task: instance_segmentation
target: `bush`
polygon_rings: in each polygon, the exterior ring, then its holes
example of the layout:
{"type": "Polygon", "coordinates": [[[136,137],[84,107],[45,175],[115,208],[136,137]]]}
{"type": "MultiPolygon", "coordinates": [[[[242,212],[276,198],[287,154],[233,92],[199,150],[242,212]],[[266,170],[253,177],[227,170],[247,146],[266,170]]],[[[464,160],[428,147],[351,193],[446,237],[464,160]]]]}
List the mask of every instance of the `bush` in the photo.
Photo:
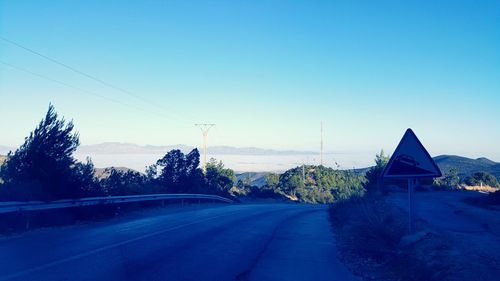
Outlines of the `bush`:
{"type": "Polygon", "coordinates": [[[380,190],[380,186],[382,183],[382,174],[390,158],[388,155],[385,155],[383,150],[381,150],[380,154],[376,154],[374,161],[375,162],[375,166],[371,167],[366,173],[365,178],[366,176],[366,180],[365,187],[368,192],[373,192],[377,190],[380,190]]]}
{"type": "Polygon", "coordinates": [[[110,175],[105,178],[100,180],[100,185],[104,193],[111,196],[124,195],[135,195],[142,194],[153,193],[153,189],[150,184],[148,184],[146,176],[138,172],[134,171],[121,171],[113,168],[109,168],[104,171],[110,175]]]}
{"type": "Polygon", "coordinates": [[[445,173],[442,177],[434,179],[433,184],[433,185],[436,189],[445,190],[454,190],[459,188],[460,178],[458,175],[458,169],[454,168],[452,168],[445,172],[445,173]]]}
{"type": "Polygon", "coordinates": [[[277,185],[274,189],[280,193],[282,193],[292,198],[295,197],[303,202],[314,203],[331,203],[339,200],[343,200],[353,196],[360,196],[364,194],[365,190],[363,187],[365,180],[364,176],[352,171],[336,170],[322,166],[303,165],[289,170],[284,173],[279,177],[279,181],[277,185]]]}
{"type": "Polygon", "coordinates": [[[469,176],[464,179],[464,183],[467,185],[472,186],[477,186],[482,185],[480,184],[487,185],[493,187],[498,187],[499,183],[495,176],[487,172],[477,172],[469,176]]]}

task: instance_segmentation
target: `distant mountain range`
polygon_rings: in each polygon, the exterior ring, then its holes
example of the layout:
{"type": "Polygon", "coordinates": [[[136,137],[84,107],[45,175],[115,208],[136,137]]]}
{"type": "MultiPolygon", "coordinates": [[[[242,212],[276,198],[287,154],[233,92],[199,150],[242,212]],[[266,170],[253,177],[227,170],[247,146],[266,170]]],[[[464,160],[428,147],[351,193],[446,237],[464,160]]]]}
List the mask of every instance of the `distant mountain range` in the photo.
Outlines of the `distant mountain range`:
{"type": "MultiPolygon", "coordinates": [[[[433,158],[443,174],[447,173],[451,168],[456,168],[460,177],[463,178],[472,174],[476,172],[484,171],[493,174],[496,178],[500,179],[500,163],[496,162],[484,157],[473,159],[465,157],[453,155],[440,155],[433,158]]],[[[367,168],[356,169],[357,172],[363,173],[369,170],[372,167],[365,167],[367,168]]]]}
{"type": "MultiPolygon", "coordinates": [[[[83,145],[78,148],[77,153],[81,155],[93,155],[104,154],[108,155],[119,154],[164,154],[173,149],[179,149],[186,153],[195,148],[191,146],[181,145],[155,146],[151,145],[140,145],[128,143],[110,142],[92,145],[83,145]]],[[[475,172],[484,171],[491,173],[500,179],[500,163],[483,157],[474,159],[453,155],[441,155],[433,158],[443,173],[447,172],[452,168],[457,168],[460,176],[463,177],[470,175],[475,172]]],[[[266,149],[251,147],[212,146],[208,148],[209,155],[260,155],[265,156],[272,155],[276,156],[283,155],[304,155],[319,154],[316,152],[306,151],[280,150],[266,149]]],[[[11,150],[16,148],[0,145],[0,163],[5,160],[5,155],[11,150]]],[[[258,180],[262,175],[258,174],[249,174],[253,181],[258,180]]],[[[355,169],[362,173],[370,168],[355,169]]],[[[247,174],[240,176],[249,176],[247,174]]]]}
{"type": "MultiPolygon", "coordinates": [[[[86,154],[157,154],[161,153],[163,154],[173,149],[178,149],[185,153],[190,151],[196,147],[181,145],[156,146],[150,145],[140,145],[128,143],[108,142],[94,145],[83,145],[78,148],[77,153],[86,154]]],[[[314,154],[318,154],[318,152],[287,150],[281,150],[265,149],[253,147],[242,147],[220,146],[212,146],[207,149],[209,154],[216,155],[234,154],[235,155],[291,155],[314,154]]]]}

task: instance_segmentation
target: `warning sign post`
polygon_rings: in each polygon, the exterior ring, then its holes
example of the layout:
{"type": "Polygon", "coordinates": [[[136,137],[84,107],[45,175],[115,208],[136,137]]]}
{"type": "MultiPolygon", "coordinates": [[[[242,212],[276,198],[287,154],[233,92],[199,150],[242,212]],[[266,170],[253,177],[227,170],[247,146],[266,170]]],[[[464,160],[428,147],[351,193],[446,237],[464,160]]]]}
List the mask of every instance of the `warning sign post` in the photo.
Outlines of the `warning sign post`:
{"type": "Polygon", "coordinates": [[[407,180],[408,186],[409,221],[409,232],[412,233],[412,224],[414,205],[413,193],[418,179],[441,177],[442,175],[441,171],[425,148],[411,129],[407,129],[396,149],[392,155],[382,174],[384,179],[396,179],[407,180]]]}

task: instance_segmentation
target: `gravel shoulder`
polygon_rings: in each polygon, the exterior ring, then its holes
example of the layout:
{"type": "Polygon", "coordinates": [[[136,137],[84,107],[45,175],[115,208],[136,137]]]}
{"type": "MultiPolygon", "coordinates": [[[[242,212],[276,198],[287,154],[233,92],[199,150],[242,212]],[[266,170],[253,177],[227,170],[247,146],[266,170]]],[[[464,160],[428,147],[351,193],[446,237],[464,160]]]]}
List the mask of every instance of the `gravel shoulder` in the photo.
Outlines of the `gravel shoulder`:
{"type": "Polygon", "coordinates": [[[407,232],[407,194],[403,192],[380,196],[372,196],[332,206],[330,216],[340,252],[343,260],[351,270],[355,271],[366,280],[496,280],[500,274],[500,212],[495,208],[483,208],[466,203],[468,197],[486,196],[476,192],[424,192],[416,194],[417,218],[414,226],[415,230],[410,236],[407,232]]]}

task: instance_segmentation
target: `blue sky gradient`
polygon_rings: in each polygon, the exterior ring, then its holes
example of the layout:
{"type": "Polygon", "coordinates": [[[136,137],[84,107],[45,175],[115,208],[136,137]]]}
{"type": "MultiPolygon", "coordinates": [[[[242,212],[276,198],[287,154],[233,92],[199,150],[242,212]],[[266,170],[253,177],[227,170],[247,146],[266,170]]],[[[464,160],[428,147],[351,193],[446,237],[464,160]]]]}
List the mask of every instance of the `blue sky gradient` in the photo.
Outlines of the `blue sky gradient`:
{"type": "Polygon", "coordinates": [[[17,146],[36,125],[51,101],[62,115],[74,121],[84,144],[114,141],[161,145],[176,144],[199,145],[202,136],[192,123],[215,122],[218,128],[210,132],[210,145],[252,146],[279,149],[319,150],[319,123],[323,120],[325,129],[325,146],[328,151],[374,153],[382,148],[391,152],[407,128],[411,126],[432,154],[457,154],[472,157],[484,156],[500,161],[500,1],[9,1],[0,1],[0,36],[19,43],[133,93],[137,98],[103,85],[0,40],[0,61],[72,85],[79,90],[46,80],[0,63],[0,144],[17,146]]]}

